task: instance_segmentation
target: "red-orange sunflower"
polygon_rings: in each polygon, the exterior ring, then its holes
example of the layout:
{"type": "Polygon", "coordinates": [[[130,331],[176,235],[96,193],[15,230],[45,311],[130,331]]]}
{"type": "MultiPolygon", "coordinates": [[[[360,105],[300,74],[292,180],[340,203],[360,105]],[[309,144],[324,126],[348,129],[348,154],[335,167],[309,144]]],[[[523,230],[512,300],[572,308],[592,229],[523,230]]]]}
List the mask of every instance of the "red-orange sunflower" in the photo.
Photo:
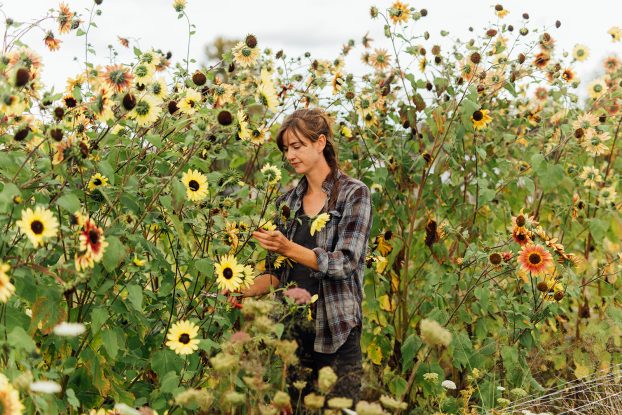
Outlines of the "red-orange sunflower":
{"type": "Polygon", "coordinates": [[[106,71],[101,74],[100,76],[102,80],[107,86],[111,87],[114,91],[118,93],[130,87],[134,77],[130,72],[128,68],[118,64],[116,65],[106,65],[106,71]]]}
{"type": "Polygon", "coordinates": [[[531,243],[524,246],[523,247],[517,259],[519,264],[524,270],[534,274],[542,274],[553,262],[552,256],[543,246],[531,243]]]}

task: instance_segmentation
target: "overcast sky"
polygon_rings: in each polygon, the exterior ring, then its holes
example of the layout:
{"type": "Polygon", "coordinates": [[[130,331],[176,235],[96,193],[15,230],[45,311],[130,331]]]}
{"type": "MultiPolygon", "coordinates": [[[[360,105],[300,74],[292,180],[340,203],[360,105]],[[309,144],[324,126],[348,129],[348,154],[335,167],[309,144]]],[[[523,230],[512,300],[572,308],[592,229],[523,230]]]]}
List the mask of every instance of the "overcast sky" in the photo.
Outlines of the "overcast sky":
{"type": "MultiPolygon", "coordinates": [[[[385,10],[393,1],[345,0],[234,0],[227,1],[189,0],[187,10],[191,20],[197,27],[191,42],[190,56],[204,63],[204,46],[218,35],[234,38],[242,38],[248,33],[256,33],[261,47],[270,47],[275,51],[282,48],[289,56],[296,56],[308,51],[316,58],[334,59],[347,39],[354,38],[359,45],[361,37],[368,31],[375,41],[371,46],[391,48],[382,34],[383,26],[382,21],[370,19],[369,10],[371,4],[385,10]]],[[[622,26],[622,0],[565,1],[549,0],[513,0],[500,2],[511,13],[503,20],[520,28],[522,12],[529,12],[532,24],[538,27],[547,27],[561,49],[571,51],[576,43],[586,44],[591,50],[590,60],[575,65],[575,69],[580,78],[586,81],[594,77],[600,69],[602,58],[613,53],[622,54],[622,43],[612,43],[606,31],[612,26],[622,26]],[[562,24],[561,29],[554,29],[554,23],[558,18],[562,24]]],[[[90,29],[89,40],[97,51],[96,63],[108,64],[108,44],[114,45],[120,53],[118,62],[131,62],[132,51],[119,46],[117,35],[136,41],[143,50],[152,47],[173,52],[173,60],[181,60],[186,54],[187,28],[185,19],[179,20],[170,0],[103,0],[101,16],[96,17],[97,28],[90,29]]],[[[468,27],[481,28],[488,22],[496,19],[492,9],[496,1],[419,0],[408,4],[428,10],[429,16],[409,25],[414,33],[430,32],[431,40],[418,42],[430,46],[437,43],[448,45],[454,38],[469,39],[468,27]],[[443,28],[451,33],[445,40],[439,36],[443,28]]],[[[84,59],[84,37],[76,37],[75,32],[61,37],[63,42],[59,51],[50,53],[43,44],[44,31],[35,28],[23,39],[41,54],[45,65],[42,79],[62,91],[66,78],[78,72],[84,59]]],[[[30,21],[44,15],[48,9],[57,7],[60,2],[45,0],[0,0],[1,10],[16,21],[30,21]]],[[[360,44],[346,60],[346,70],[359,75],[366,70],[360,62],[361,49],[360,44]]],[[[65,0],[71,9],[80,12],[86,20],[91,0],[65,0]]],[[[46,22],[43,27],[52,28],[58,36],[55,22],[46,22]]],[[[4,33],[3,22],[0,27],[4,33]]]]}

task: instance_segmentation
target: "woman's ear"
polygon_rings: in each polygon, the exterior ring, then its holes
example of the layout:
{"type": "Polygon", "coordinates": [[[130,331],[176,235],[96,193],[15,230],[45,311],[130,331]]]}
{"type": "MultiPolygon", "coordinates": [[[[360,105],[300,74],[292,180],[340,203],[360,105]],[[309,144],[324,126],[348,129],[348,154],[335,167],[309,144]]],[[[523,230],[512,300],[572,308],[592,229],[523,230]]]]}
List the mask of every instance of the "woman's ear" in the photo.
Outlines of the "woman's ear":
{"type": "Polygon", "coordinates": [[[326,137],[324,134],[320,134],[316,142],[318,145],[320,152],[323,152],[325,147],[326,147],[327,141],[326,137]]]}

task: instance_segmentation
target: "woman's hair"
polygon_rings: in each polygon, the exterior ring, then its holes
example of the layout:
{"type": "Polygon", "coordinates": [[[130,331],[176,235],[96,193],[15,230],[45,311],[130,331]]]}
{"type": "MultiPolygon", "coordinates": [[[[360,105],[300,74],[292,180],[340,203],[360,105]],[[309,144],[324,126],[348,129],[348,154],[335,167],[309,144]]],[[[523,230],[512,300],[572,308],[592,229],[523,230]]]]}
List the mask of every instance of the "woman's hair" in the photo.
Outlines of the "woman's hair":
{"type": "Polygon", "coordinates": [[[321,108],[303,108],[295,111],[286,117],[279,130],[276,137],[276,142],[279,149],[282,153],[284,148],[283,140],[285,132],[290,129],[298,135],[304,137],[313,142],[317,141],[320,135],[325,135],[326,139],[326,145],[323,151],[326,160],[331,169],[333,176],[335,175],[339,167],[338,153],[334,141],[334,136],[332,128],[332,121],[329,115],[321,108]]]}
{"type": "MultiPolygon", "coordinates": [[[[323,153],[327,162],[331,169],[330,180],[335,181],[336,176],[339,166],[338,151],[334,142],[334,137],[331,118],[322,108],[302,108],[295,111],[287,116],[283,122],[276,136],[276,142],[279,149],[283,154],[283,140],[285,132],[290,129],[299,136],[303,136],[312,142],[316,142],[321,134],[325,135],[326,139],[326,144],[323,153]]],[[[339,191],[339,184],[335,183],[328,205],[329,209],[333,209],[336,202],[337,195],[339,191]]]]}

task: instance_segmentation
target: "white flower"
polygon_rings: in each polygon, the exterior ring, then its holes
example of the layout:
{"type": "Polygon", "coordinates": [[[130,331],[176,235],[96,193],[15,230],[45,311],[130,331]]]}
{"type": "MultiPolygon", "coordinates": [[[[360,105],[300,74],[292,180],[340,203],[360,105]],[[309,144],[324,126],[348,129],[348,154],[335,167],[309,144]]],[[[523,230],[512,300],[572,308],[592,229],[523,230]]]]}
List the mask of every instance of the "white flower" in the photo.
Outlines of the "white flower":
{"type": "Polygon", "coordinates": [[[497,390],[501,391],[505,391],[505,388],[501,386],[497,386],[497,390]]]}
{"type": "Polygon", "coordinates": [[[141,412],[138,411],[133,408],[132,408],[126,404],[122,403],[117,403],[114,408],[118,412],[123,415],[141,415],[141,412]]]}
{"type": "Polygon", "coordinates": [[[441,384],[444,388],[454,390],[457,388],[456,384],[452,381],[450,380],[446,380],[441,383],[441,384]]]}
{"type": "Polygon", "coordinates": [[[30,384],[30,390],[33,392],[37,392],[49,394],[59,393],[62,389],[60,384],[52,381],[37,381],[30,384]]]}
{"type": "Polygon", "coordinates": [[[85,328],[84,324],[80,323],[75,323],[63,322],[53,327],[54,334],[59,336],[72,337],[78,336],[84,333],[86,329],[85,328]]]}

